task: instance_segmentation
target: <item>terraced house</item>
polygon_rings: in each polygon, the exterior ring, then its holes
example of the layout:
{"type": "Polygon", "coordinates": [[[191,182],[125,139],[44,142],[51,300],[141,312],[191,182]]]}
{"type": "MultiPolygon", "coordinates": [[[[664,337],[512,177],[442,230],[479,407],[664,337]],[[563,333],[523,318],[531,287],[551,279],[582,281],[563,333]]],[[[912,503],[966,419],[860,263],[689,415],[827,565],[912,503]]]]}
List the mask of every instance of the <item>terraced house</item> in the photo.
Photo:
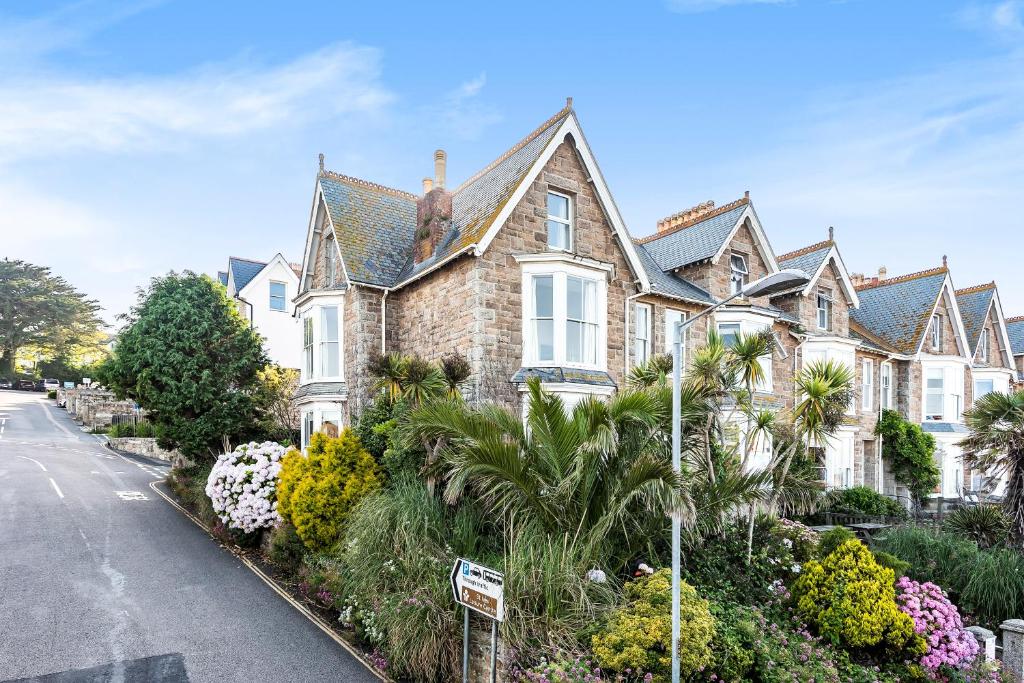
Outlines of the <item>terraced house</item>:
{"type": "MultiPolygon", "coordinates": [[[[955,444],[963,432],[962,411],[976,392],[1005,389],[1016,377],[1013,348],[994,284],[955,291],[946,265],[909,276],[868,278],[848,272],[831,228],[825,241],[777,256],[748,194],[722,206],[707,201],[659,220],[654,234],[637,240],[628,232],[569,100],[566,106],[480,171],[450,190],[444,151],[435,152],[433,172],[418,195],[326,170],[322,160],[314,189],[295,307],[303,329],[300,402],[304,436],[350,422],[372,399],[367,365],[377,353],[400,352],[433,360],[452,350],[467,356],[474,371],[466,398],[521,406],[526,378],[537,377],[570,406],[587,395],[608,396],[622,385],[631,367],[671,348],[674,323],[708,307],[763,276],[783,268],[798,268],[811,277],[805,286],[767,298],[737,299],[691,329],[684,346],[689,354],[705,339],[710,324],[727,340],[769,329],[775,341],[773,353],[762,360],[766,378],[756,389],[758,403],[788,408],[794,404],[794,373],[815,360],[832,358],[855,369],[858,393],[839,435],[818,453],[822,479],[831,487],[867,486],[890,493],[898,492],[874,430],[880,410],[893,407],[937,436],[944,476],[939,496],[954,497],[971,483],[972,473],[964,473],[955,444]]],[[[767,462],[768,450],[755,454],[754,462],[767,462]]]]}

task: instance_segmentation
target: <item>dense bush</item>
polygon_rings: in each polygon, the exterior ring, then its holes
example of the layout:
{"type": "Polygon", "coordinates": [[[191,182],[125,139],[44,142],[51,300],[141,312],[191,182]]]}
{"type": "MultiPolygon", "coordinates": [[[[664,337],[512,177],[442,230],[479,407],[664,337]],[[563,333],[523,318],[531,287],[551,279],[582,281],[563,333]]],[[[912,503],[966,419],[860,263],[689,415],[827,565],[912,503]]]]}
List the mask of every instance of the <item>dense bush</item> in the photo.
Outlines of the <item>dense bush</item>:
{"type": "Polygon", "coordinates": [[[287,522],[283,522],[272,530],[269,543],[268,556],[271,562],[288,575],[297,573],[301,567],[306,553],[306,549],[293,526],[287,522]]]}
{"type": "Polygon", "coordinates": [[[213,508],[226,527],[248,533],[273,526],[282,520],[277,510],[276,491],[278,474],[281,470],[281,460],[285,453],[285,448],[275,442],[253,443],[239,445],[233,452],[220,455],[210,473],[205,490],[206,495],[210,497],[213,508]]]}
{"type": "Polygon", "coordinates": [[[366,408],[355,423],[354,430],[365,449],[380,463],[389,444],[389,436],[396,423],[394,413],[397,404],[386,395],[381,394],[366,408]]]}
{"type": "Polygon", "coordinates": [[[801,564],[815,558],[817,553],[820,540],[820,535],[805,525],[795,521],[786,519],[778,519],[771,532],[772,536],[779,539],[790,551],[795,562],[801,564]]]}
{"type": "Polygon", "coordinates": [[[902,576],[896,584],[898,604],[901,610],[913,619],[915,632],[926,640],[927,652],[920,658],[920,664],[934,676],[942,669],[962,669],[968,666],[978,653],[978,643],[972,634],[964,629],[959,612],[937,585],[929,582],[922,584],[902,576]]]}
{"type": "Polygon", "coordinates": [[[893,517],[903,519],[908,516],[906,509],[896,501],[881,494],[866,486],[859,486],[846,489],[840,489],[832,491],[828,495],[826,503],[829,509],[835,512],[878,516],[893,517]]]}
{"type": "Polygon", "coordinates": [[[147,421],[140,421],[136,423],[122,423],[112,425],[108,431],[108,435],[113,438],[135,437],[136,438],[151,438],[156,437],[156,430],[153,424],[147,421]]]}
{"type": "Polygon", "coordinates": [[[934,436],[923,431],[920,425],[907,421],[896,410],[884,410],[876,426],[876,433],[883,437],[883,457],[891,466],[896,480],[906,486],[918,504],[941,483],[941,475],[933,457],[935,448],[934,436]]]}
{"type": "Polygon", "coordinates": [[[820,534],[817,555],[818,559],[823,559],[827,557],[840,546],[849,541],[857,539],[856,535],[850,529],[841,526],[837,526],[829,530],[820,534]]]}
{"type": "Polygon", "coordinates": [[[214,527],[221,523],[205,490],[212,468],[212,464],[201,464],[182,468],[176,468],[172,470],[167,479],[169,487],[178,497],[183,506],[191,512],[202,522],[209,527],[214,527]]]}
{"type": "Polygon", "coordinates": [[[55,390],[49,390],[47,393],[47,398],[53,400],[57,398],[57,391],[55,390]]]}
{"type": "Polygon", "coordinates": [[[959,508],[948,515],[943,524],[943,529],[948,532],[960,535],[976,542],[980,548],[988,548],[1004,544],[1009,540],[1012,528],[1012,519],[997,505],[980,505],[976,506],[959,508]]]}
{"type": "MultiPolygon", "coordinates": [[[[652,673],[656,681],[666,681],[671,671],[671,645],[672,627],[671,604],[671,571],[666,569],[624,584],[626,605],[614,611],[603,629],[592,637],[592,647],[596,659],[603,669],[620,672],[641,670],[652,673]]],[[[680,668],[682,676],[688,677],[711,663],[710,643],[714,634],[715,623],[706,600],[701,599],[693,587],[683,581],[680,589],[680,668]]]]}
{"type": "Polygon", "coordinates": [[[1017,618],[1024,612],[1024,556],[1012,549],[980,550],[975,543],[961,536],[940,531],[913,527],[900,527],[888,531],[878,543],[878,547],[911,564],[907,575],[918,581],[936,583],[948,592],[961,611],[972,616],[978,622],[991,628],[997,627],[1004,619],[1017,618]]]}
{"type": "Polygon", "coordinates": [[[893,571],[880,566],[866,547],[857,540],[845,542],[823,560],[807,562],[793,589],[798,614],[817,630],[818,634],[829,642],[857,651],[875,650],[892,656],[906,650],[922,655],[923,641],[915,637],[913,620],[897,607],[893,571]]]}
{"type": "Polygon", "coordinates": [[[278,512],[293,525],[306,546],[314,550],[328,549],[339,541],[346,519],[354,506],[367,494],[379,488],[380,480],[375,462],[350,429],[346,428],[338,437],[330,438],[321,433],[314,433],[310,440],[307,457],[297,450],[290,451],[283,460],[277,488],[278,512]]]}

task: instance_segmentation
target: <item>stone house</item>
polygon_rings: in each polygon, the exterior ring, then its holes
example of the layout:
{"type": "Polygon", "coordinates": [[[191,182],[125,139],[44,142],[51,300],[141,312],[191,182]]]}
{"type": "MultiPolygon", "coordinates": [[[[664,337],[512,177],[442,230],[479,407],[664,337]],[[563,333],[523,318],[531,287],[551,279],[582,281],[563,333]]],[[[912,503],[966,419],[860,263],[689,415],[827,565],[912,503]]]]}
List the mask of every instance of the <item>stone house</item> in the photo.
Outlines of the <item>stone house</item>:
{"type": "Polygon", "coordinates": [[[1014,362],[1014,367],[1017,373],[1015,380],[1015,385],[1019,390],[1024,384],[1024,316],[1014,316],[1006,319],[1007,330],[1009,335],[1014,362]]]}

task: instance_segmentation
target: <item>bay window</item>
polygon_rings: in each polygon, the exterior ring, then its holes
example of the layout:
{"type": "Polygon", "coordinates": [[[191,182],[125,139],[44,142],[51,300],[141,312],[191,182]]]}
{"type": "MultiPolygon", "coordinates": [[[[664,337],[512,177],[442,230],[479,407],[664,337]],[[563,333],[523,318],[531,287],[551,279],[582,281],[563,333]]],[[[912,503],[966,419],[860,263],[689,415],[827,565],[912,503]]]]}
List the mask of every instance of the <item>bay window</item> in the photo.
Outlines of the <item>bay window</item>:
{"type": "MultiPolygon", "coordinates": [[[[746,318],[741,322],[717,322],[717,331],[724,345],[729,348],[733,347],[742,336],[747,337],[764,332],[770,328],[759,319],[746,318]]],[[[773,387],[772,364],[775,347],[772,343],[769,353],[757,359],[762,368],[763,378],[756,383],[755,390],[762,392],[771,392],[773,387]]]]}
{"type": "Polygon", "coordinates": [[[334,306],[329,306],[320,308],[321,315],[320,353],[321,361],[320,373],[321,377],[331,378],[340,376],[339,332],[338,321],[338,308],[334,306]]]}
{"type": "Polygon", "coordinates": [[[605,273],[597,273],[583,267],[551,263],[550,259],[523,263],[523,277],[524,365],[558,366],[567,365],[603,370],[606,361],[606,325],[607,295],[605,273]]]}
{"type": "Polygon", "coordinates": [[[735,345],[739,339],[741,332],[741,327],[739,323],[722,323],[718,325],[718,332],[724,345],[729,348],[735,345]]]}
{"type": "Polygon", "coordinates": [[[572,234],[571,201],[570,197],[550,190],[547,194],[547,222],[548,248],[571,251],[572,247],[572,234]]]}
{"type": "Polygon", "coordinates": [[[872,360],[863,358],[862,363],[861,410],[868,411],[872,410],[873,406],[874,376],[873,376],[874,364],[872,360]]]}
{"type": "Polygon", "coordinates": [[[637,303],[635,309],[634,364],[641,365],[647,362],[650,356],[651,318],[651,309],[649,305],[637,303]]]}
{"type": "Polygon", "coordinates": [[[304,369],[305,379],[312,379],[313,375],[313,319],[311,315],[307,313],[303,320],[303,337],[304,369]]]}
{"type": "Polygon", "coordinates": [[[892,379],[892,365],[888,363],[883,363],[880,367],[881,401],[881,407],[884,409],[893,409],[892,379]]]}
{"type": "Polygon", "coordinates": [[[994,379],[977,379],[974,383],[974,400],[975,402],[985,395],[994,391],[994,379]]]}
{"type": "Polygon", "coordinates": [[[930,420],[941,421],[944,416],[944,370],[941,368],[932,368],[927,371],[926,380],[925,420],[930,420]]]}

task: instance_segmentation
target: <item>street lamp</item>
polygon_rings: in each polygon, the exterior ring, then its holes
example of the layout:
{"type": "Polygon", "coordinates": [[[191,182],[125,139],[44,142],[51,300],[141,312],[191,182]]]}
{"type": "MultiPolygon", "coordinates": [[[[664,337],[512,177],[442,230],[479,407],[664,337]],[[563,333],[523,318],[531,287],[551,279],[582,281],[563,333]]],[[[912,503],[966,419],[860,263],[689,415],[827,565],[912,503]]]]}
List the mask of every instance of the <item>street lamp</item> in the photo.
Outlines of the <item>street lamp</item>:
{"type": "MultiPolygon", "coordinates": [[[[672,406],[673,415],[672,438],[672,464],[674,472],[681,473],[681,403],[682,349],[683,331],[697,320],[709,315],[729,302],[741,296],[750,297],[771,295],[804,286],[811,280],[807,274],[798,269],[785,269],[758,279],[716,304],[685,320],[675,323],[673,351],[673,383],[672,406]]],[[[680,683],[679,641],[680,635],[680,575],[681,553],[681,519],[675,512],[672,516],[672,683],[680,683]]]]}

